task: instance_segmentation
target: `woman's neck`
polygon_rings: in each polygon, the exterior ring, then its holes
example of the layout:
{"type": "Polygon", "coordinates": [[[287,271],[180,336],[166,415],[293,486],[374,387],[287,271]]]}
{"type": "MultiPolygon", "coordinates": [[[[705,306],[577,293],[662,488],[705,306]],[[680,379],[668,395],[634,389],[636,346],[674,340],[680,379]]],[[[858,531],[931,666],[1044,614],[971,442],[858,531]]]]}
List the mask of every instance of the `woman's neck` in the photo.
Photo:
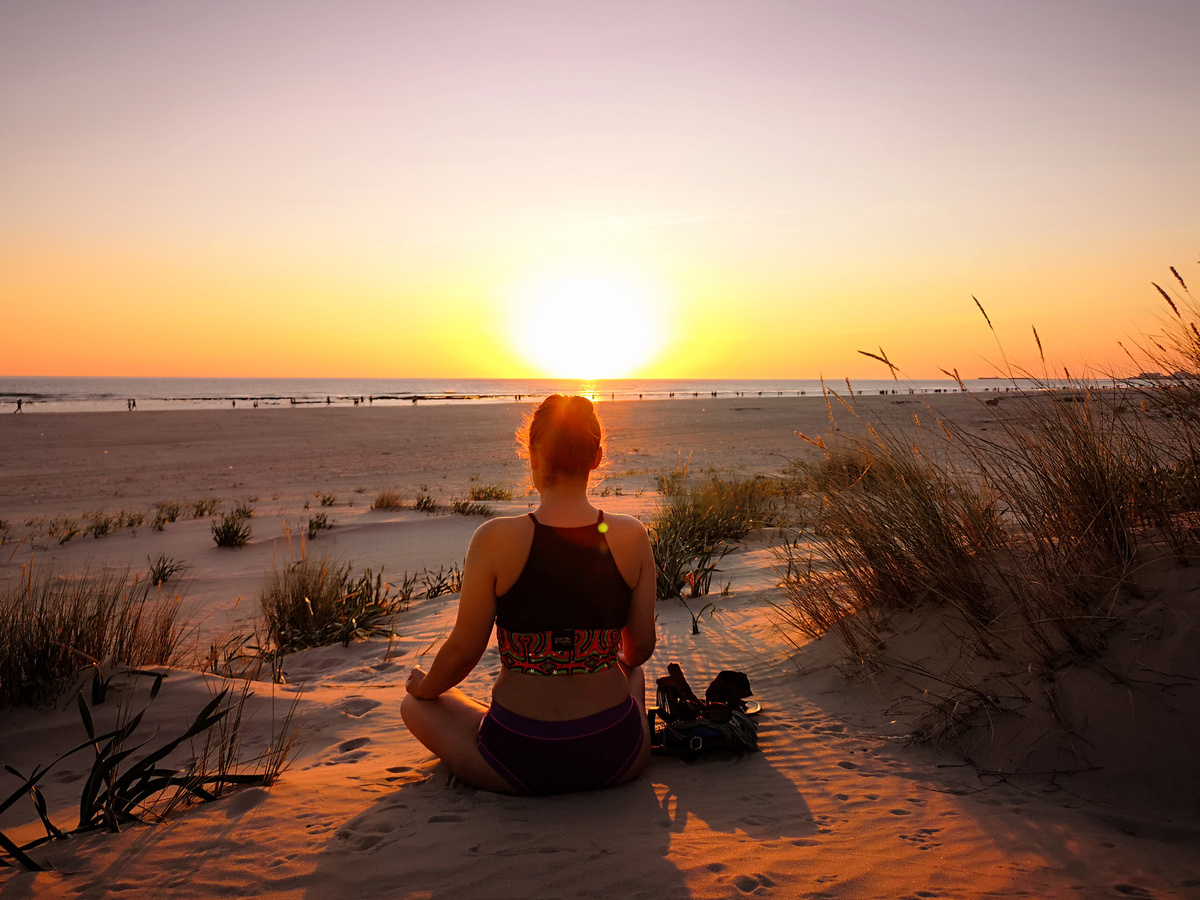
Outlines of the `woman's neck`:
{"type": "Polygon", "coordinates": [[[558,483],[552,486],[545,486],[540,491],[540,504],[534,512],[540,522],[551,526],[567,527],[587,525],[594,521],[598,513],[596,508],[589,502],[586,491],[587,481],[578,482],[558,483]]]}

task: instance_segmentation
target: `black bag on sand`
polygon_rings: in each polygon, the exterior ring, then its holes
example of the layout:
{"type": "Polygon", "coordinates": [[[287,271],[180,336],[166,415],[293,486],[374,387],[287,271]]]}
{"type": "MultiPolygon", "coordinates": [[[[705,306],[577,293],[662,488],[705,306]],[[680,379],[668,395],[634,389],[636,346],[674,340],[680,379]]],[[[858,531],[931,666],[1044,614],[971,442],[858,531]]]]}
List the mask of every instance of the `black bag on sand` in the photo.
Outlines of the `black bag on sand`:
{"type": "Polygon", "coordinates": [[[708,750],[731,750],[739,753],[757,749],[757,724],[748,716],[746,699],[752,694],[747,676],[741,672],[722,671],[709,686],[703,702],[693,693],[678,663],[669,663],[667,675],[657,679],[657,706],[648,711],[653,735],[652,750],[655,754],[676,756],[692,761],[708,750]]]}

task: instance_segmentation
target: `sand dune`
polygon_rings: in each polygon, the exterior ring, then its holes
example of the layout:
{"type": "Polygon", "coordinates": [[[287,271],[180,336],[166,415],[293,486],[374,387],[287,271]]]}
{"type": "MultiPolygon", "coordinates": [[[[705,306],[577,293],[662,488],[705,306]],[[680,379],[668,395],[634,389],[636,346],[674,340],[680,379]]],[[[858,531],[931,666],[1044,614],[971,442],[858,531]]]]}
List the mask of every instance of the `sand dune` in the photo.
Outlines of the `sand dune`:
{"type": "MultiPolygon", "coordinates": [[[[293,700],[304,723],[303,744],[282,780],[271,789],[250,788],[176,814],[163,824],[70,839],[37,852],[56,869],[38,874],[0,869],[2,897],[159,895],[175,897],[426,898],[493,896],[678,898],[775,897],[1200,897],[1200,815],[1195,799],[1197,577],[1164,568],[1148,601],[1119,647],[1137,654],[1152,627],[1166,635],[1145,665],[1181,675],[1169,689],[1107,683],[1094,670],[1064,673],[1063,702],[1093,703],[1102,727],[1078,734],[1096,769],[1065,778],[1033,765],[1020,777],[1004,770],[1017,756],[1059,752],[1046,723],[1009,719],[975,736],[977,756],[995,763],[993,772],[965,765],[955,753],[906,743],[894,684],[846,679],[830,639],[796,647],[777,619],[771,533],[759,532],[722,562],[721,584],[731,587],[693,635],[691,614],[679,604],[659,604],[659,648],[649,666],[652,677],[677,660],[697,688],[723,668],[745,670],[761,703],[761,753],[688,762],[656,756],[642,779],[596,794],[530,799],[487,794],[454,781],[407,733],[398,715],[408,668],[429,659],[455,617],[454,596],[416,603],[398,619],[400,637],[303,651],[285,659],[286,685],[259,684],[249,706],[248,744],[263,744],[293,700]]],[[[7,451],[0,466],[0,517],[17,523],[175,498],[258,496],[254,541],[237,551],[214,548],[204,518],[59,545],[35,539],[3,547],[0,578],[13,580],[30,557],[64,571],[91,564],[143,568],[145,557],[166,553],[189,564],[187,598],[204,639],[241,625],[273,560],[298,551],[294,535],[313,512],[327,511],[338,524],[310,543],[307,550],[397,573],[460,562],[475,519],[367,509],[374,492],[387,486],[461,497],[472,482],[522,484],[510,437],[522,406],[369,410],[293,410],[9,417],[0,426],[7,451]],[[302,506],[322,490],[338,496],[332,507],[302,506]]],[[[653,477],[690,455],[693,472],[709,467],[731,474],[777,473],[806,447],[792,432],[820,433],[830,425],[819,399],[610,404],[604,407],[614,439],[598,505],[647,516],[654,505],[653,477]]],[[[52,709],[0,711],[0,761],[24,772],[81,737],[78,714],[67,697],[52,709]]],[[[146,726],[177,732],[211,696],[203,675],[171,671],[146,726]]],[[[87,762],[80,757],[62,764],[46,787],[52,811],[67,819],[87,762]]],[[[38,833],[33,807],[21,803],[0,817],[0,828],[20,839],[38,833]]],[[[484,699],[500,663],[493,647],[462,687],[484,699]]],[[[912,410],[897,397],[867,398],[881,420],[902,424],[912,410]]],[[[947,398],[960,417],[986,424],[987,409],[966,398],[947,398]]],[[[119,690],[136,708],[148,687],[142,678],[119,690]]],[[[528,500],[497,504],[502,513],[523,513],[528,500]]],[[[117,715],[112,701],[96,709],[99,718],[117,715]]],[[[0,774],[0,796],[16,783],[0,774]]]]}

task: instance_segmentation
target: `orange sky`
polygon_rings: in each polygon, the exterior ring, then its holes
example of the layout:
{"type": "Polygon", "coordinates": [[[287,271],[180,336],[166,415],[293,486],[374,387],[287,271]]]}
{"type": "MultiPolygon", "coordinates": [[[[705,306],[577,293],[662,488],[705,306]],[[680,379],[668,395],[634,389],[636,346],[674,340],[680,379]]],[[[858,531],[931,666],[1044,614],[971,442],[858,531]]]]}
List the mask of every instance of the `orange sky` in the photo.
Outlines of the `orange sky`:
{"type": "Polygon", "coordinates": [[[1072,368],[1125,366],[1116,342],[1154,327],[1160,302],[1150,283],[1193,271],[1200,246],[1200,122],[1195,115],[1200,9],[1190,2],[1104,3],[605,3],[265,3],[245,4],[6,4],[0,39],[0,299],[5,335],[0,374],[466,377],[592,374],[732,378],[884,377],[885,371],[855,351],[882,348],[912,377],[990,374],[1000,351],[970,297],[983,301],[1012,360],[1036,370],[1035,323],[1052,360],[1072,368]],[[602,359],[609,371],[548,371],[540,346],[571,346],[568,360],[602,359]],[[592,295],[590,317],[555,290],[592,295]]]}

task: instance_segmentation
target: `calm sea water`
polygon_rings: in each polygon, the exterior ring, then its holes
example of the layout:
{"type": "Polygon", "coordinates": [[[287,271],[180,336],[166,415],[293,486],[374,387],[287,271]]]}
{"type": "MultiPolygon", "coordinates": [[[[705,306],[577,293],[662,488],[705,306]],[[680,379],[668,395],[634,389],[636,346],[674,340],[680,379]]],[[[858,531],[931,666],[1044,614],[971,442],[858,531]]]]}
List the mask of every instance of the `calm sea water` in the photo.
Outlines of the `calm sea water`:
{"type": "MultiPolygon", "coordinates": [[[[18,398],[27,412],[127,411],[134,400],[138,410],[147,410],[306,405],[352,405],[357,401],[373,405],[425,403],[472,403],[536,401],[552,392],[583,393],[600,400],[633,400],[690,399],[696,397],[764,397],[821,395],[820,380],[674,380],[654,379],[597,381],[516,379],[395,379],[50,377],[0,376],[0,406],[15,411],[18,398]]],[[[864,380],[850,383],[855,394],[958,392],[958,384],[949,380],[898,382],[887,380],[864,380]]],[[[1048,386],[1025,380],[980,379],[963,382],[970,391],[987,391],[1048,386]]],[[[847,391],[846,382],[826,382],[830,388],[844,395],[847,391]]]]}

